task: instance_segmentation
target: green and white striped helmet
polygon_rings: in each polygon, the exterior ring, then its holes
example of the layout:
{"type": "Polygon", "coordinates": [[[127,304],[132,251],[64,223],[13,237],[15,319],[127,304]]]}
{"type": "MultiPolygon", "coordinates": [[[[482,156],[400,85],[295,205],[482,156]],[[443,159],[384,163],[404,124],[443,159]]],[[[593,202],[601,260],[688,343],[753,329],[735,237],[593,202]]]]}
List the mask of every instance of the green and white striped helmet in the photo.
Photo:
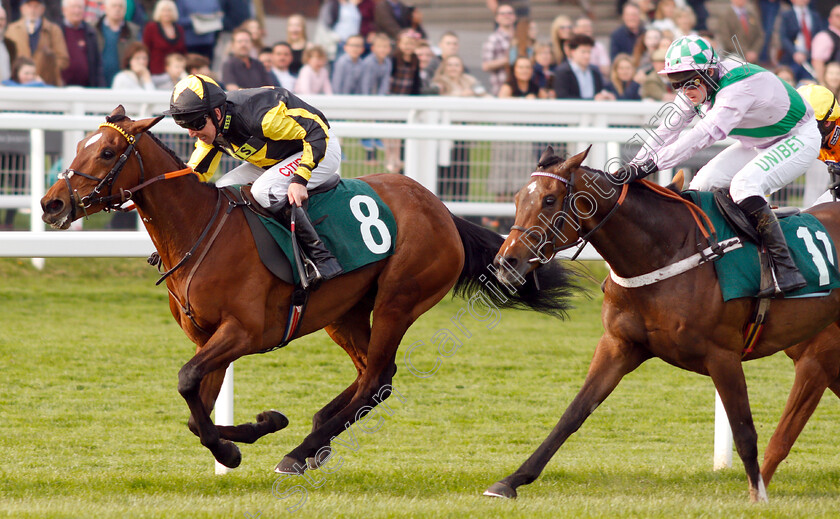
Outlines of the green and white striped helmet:
{"type": "Polygon", "coordinates": [[[718,57],[711,44],[705,39],[699,36],[693,35],[688,35],[673,41],[666,52],[665,65],[664,69],[658,73],[664,75],[681,72],[707,70],[718,63],[718,57]]]}

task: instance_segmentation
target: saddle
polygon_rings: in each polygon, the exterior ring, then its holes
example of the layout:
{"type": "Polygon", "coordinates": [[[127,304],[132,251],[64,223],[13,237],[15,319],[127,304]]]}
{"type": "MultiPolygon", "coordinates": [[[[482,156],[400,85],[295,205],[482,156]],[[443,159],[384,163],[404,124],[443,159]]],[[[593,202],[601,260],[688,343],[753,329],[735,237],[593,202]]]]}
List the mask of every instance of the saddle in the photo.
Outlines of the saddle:
{"type": "MultiPolygon", "coordinates": [[[[772,271],[769,255],[763,246],[759,234],[747,216],[732,198],[727,189],[720,188],[713,191],[715,204],[724,218],[742,238],[748,239],[758,246],[760,271],[761,287],[771,286],[773,282],[772,271]]],[[[763,324],[769,302],[761,300],[756,307],[752,324],[757,325],[763,324]]],[[[801,211],[795,207],[783,207],[772,210],[778,219],[799,215],[801,211]]]]}
{"type": "MultiPolygon", "coordinates": [[[[294,284],[294,279],[290,262],[274,238],[259,218],[261,217],[272,220],[276,217],[262,207],[254,198],[251,192],[251,185],[245,185],[240,188],[232,187],[224,188],[238,201],[244,203],[247,210],[243,211],[247,220],[256,244],[259,255],[263,263],[276,277],[289,284],[294,284]]],[[[336,187],[340,181],[340,177],[336,177],[309,191],[310,196],[328,191],[336,187]]]]}
{"type": "MultiPolygon", "coordinates": [[[[757,231],[747,216],[737,204],[732,199],[727,189],[720,188],[713,191],[714,199],[716,205],[727,222],[734,228],[738,235],[748,239],[757,245],[761,246],[761,241],[757,231]]],[[[783,207],[772,210],[778,219],[782,219],[800,214],[800,209],[795,207],[783,207]]]]}

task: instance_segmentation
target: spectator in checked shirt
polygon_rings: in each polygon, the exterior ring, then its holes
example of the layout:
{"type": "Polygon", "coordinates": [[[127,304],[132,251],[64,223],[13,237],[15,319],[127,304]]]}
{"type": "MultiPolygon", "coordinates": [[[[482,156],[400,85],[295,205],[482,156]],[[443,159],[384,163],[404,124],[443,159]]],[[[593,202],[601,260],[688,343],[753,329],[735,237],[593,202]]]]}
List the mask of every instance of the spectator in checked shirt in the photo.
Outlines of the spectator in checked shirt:
{"type": "Polygon", "coordinates": [[[484,44],[482,50],[482,69],[490,75],[491,92],[494,96],[498,95],[499,90],[506,80],[510,62],[510,50],[515,28],[516,17],[514,9],[510,4],[502,3],[497,6],[495,20],[498,26],[495,32],[490,35],[484,44]]]}

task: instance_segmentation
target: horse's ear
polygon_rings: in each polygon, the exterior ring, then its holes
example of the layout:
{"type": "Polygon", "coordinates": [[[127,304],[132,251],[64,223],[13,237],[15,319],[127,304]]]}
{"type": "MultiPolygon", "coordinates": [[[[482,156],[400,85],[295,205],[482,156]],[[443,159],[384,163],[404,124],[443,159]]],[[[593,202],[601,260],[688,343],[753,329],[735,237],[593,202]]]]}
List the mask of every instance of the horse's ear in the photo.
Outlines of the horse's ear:
{"type": "Polygon", "coordinates": [[[125,117],[126,113],[124,108],[123,105],[119,105],[114,109],[109,117],[112,118],[120,118],[125,117]]]}
{"type": "Polygon", "coordinates": [[[134,121],[131,131],[134,134],[139,134],[144,132],[148,130],[154,126],[164,118],[163,115],[152,118],[143,119],[135,122],[134,121]]]}
{"type": "Polygon", "coordinates": [[[552,146],[549,145],[543,153],[540,158],[538,162],[538,164],[545,164],[548,160],[549,159],[555,156],[555,153],[552,146]]]}
{"type": "Polygon", "coordinates": [[[572,169],[576,169],[580,166],[587,156],[591,148],[591,145],[582,152],[577,154],[566,160],[565,167],[572,169]]]}
{"type": "Polygon", "coordinates": [[[678,193],[682,191],[684,184],[684,172],[681,168],[668,184],[667,188],[678,193]]]}

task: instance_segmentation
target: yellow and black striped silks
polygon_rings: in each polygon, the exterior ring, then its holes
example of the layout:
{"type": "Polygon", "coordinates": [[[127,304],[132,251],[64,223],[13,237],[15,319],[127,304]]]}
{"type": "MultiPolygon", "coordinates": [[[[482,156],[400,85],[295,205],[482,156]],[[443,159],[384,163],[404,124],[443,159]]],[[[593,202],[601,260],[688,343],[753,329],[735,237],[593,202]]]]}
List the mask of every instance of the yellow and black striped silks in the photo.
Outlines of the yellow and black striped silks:
{"type": "Polygon", "coordinates": [[[227,107],[220,126],[220,133],[212,146],[199,140],[188,164],[206,181],[213,176],[223,152],[266,169],[296,153],[303,152],[296,174],[308,181],[312,171],[324,157],[329,137],[329,123],[322,113],[283,88],[256,88],[229,92],[227,96],[227,107]]]}

